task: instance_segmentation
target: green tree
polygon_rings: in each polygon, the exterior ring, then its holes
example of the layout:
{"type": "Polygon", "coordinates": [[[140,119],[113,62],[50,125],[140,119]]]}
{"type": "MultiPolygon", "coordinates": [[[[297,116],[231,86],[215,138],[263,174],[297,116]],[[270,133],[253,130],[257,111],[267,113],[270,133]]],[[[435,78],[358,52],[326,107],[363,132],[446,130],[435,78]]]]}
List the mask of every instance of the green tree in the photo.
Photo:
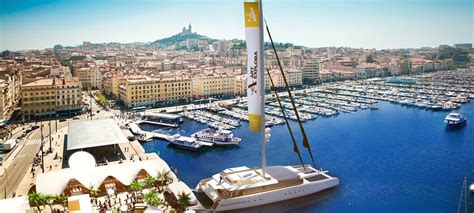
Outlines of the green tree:
{"type": "Polygon", "coordinates": [[[160,188],[160,190],[164,187],[166,186],[173,181],[173,179],[171,175],[171,171],[170,170],[166,171],[163,170],[163,171],[157,173],[157,178],[158,184],[160,188]]]}
{"type": "Polygon", "coordinates": [[[67,196],[63,193],[59,195],[58,194],[56,201],[58,203],[62,206],[65,211],[65,209],[66,205],[67,207],[68,196],[67,196]]]}
{"type": "Polygon", "coordinates": [[[145,180],[145,182],[149,187],[153,187],[155,186],[155,182],[156,182],[155,178],[149,175],[150,176],[146,176],[144,180],[145,180]]]}
{"type": "Polygon", "coordinates": [[[139,193],[143,188],[143,184],[140,182],[136,180],[132,182],[129,186],[129,188],[136,194],[134,195],[138,195],[138,191],[139,193]]]}
{"type": "Polygon", "coordinates": [[[89,187],[88,191],[89,195],[95,199],[98,197],[101,190],[100,189],[93,186],[92,186],[90,187],[89,187]]]}
{"type": "Polygon", "coordinates": [[[160,198],[159,197],[157,192],[153,190],[151,191],[150,191],[145,194],[144,195],[144,199],[147,203],[148,205],[155,206],[163,205],[164,203],[164,201],[160,198]]]}
{"type": "Polygon", "coordinates": [[[49,194],[45,194],[47,195],[44,195],[43,199],[46,204],[50,207],[51,212],[53,212],[53,210],[52,206],[57,199],[57,196],[55,195],[49,194]]]}
{"type": "Polygon", "coordinates": [[[184,192],[183,192],[178,195],[178,204],[182,205],[184,207],[185,211],[189,205],[190,206],[191,199],[190,195],[184,192]]]}
{"type": "Polygon", "coordinates": [[[33,193],[28,194],[28,200],[31,206],[36,206],[38,210],[38,212],[41,212],[41,210],[40,206],[43,205],[45,198],[44,200],[44,195],[40,193],[35,192],[31,192],[33,193]]]}

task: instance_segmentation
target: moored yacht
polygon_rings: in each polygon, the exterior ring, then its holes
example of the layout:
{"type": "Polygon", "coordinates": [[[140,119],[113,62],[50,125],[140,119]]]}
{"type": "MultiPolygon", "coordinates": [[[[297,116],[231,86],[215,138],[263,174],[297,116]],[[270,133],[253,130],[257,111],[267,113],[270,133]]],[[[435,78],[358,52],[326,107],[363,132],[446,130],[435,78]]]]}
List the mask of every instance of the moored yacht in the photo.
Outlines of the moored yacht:
{"type": "Polygon", "coordinates": [[[185,137],[178,134],[174,134],[176,135],[169,136],[167,139],[171,145],[176,146],[174,147],[190,150],[195,151],[202,147],[203,145],[203,143],[194,138],[190,137],[185,137]]]}
{"type": "Polygon", "coordinates": [[[451,113],[450,113],[446,116],[444,121],[447,125],[452,126],[461,126],[465,124],[467,122],[465,117],[459,113],[453,113],[455,112],[451,113]]]}
{"type": "Polygon", "coordinates": [[[328,175],[326,171],[319,171],[308,165],[305,165],[306,169],[301,166],[270,166],[266,168],[266,174],[264,176],[261,168],[256,168],[240,167],[227,169],[207,179],[201,180],[196,188],[197,196],[200,200],[202,204],[206,203],[210,206],[204,206],[206,210],[217,211],[223,211],[247,208],[291,199],[319,192],[333,187],[339,184],[338,178],[328,175]]]}
{"type": "MultiPolygon", "coordinates": [[[[311,119],[311,116],[303,116],[298,112],[297,107],[289,87],[267,24],[267,31],[284,80],[293,111],[287,113],[285,103],[282,103],[276,90],[275,95],[280,109],[281,117],[284,119],[291,136],[293,145],[293,150],[298,156],[301,166],[266,166],[266,144],[270,138],[270,128],[266,128],[265,109],[265,76],[268,76],[273,88],[274,84],[268,69],[268,75],[265,75],[263,28],[262,2],[244,2],[246,34],[247,56],[247,100],[250,131],[261,134],[262,166],[257,168],[241,167],[227,169],[206,179],[200,181],[195,190],[201,205],[192,208],[198,211],[225,211],[249,208],[271,203],[288,200],[312,194],[337,186],[339,182],[338,178],[328,175],[327,171],[320,171],[309,165],[305,164],[287,118],[295,119],[298,123],[303,137],[303,146],[308,152],[314,166],[315,162],[309,142],[302,124],[304,120],[311,119]]],[[[356,107],[341,103],[345,107],[350,111],[356,107]]]]}
{"type": "Polygon", "coordinates": [[[202,130],[191,135],[191,137],[193,137],[201,141],[205,141],[213,143],[217,145],[237,145],[240,143],[241,139],[239,138],[234,136],[231,131],[227,130],[220,129],[218,130],[214,130],[212,129],[209,128],[202,130]]]}

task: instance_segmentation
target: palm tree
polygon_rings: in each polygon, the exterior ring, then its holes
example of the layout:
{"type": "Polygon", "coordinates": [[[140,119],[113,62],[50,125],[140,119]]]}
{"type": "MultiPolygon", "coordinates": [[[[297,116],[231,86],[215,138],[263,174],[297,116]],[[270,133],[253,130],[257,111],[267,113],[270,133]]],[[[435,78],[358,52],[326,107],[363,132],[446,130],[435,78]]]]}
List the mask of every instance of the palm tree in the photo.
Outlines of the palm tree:
{"type": "Polygon", "coordinates": [[[28,199],[31,206],[36,206],[38,210],[38,212],[41,212],[40,204],[41,206],[44,202],[44,195],[40,193],[35,192],[31,192],[33,193],[28,194],[28,199]]]}
{"type": "Polygon", "coordinates": [[[148,205],[154,206],[158,206],[163,204],[164,203],[162,199],[160,198],[159,197],[157,192],[153,190],[145,194],[144,193],[144,198],[148,205]]]}
{"type": "Polygon", "coordinates": [[[52,207],[52,206],[57,199],[57,196],[55,195],[49,194],[45,194],[43,198],[45,203],[50,207],[51,212],[53,212],[52,207]]]}
{"type": "Polygon", "coordinates": [[[144,178],[146,184],[150,187],[154,187],[156,181],[154,177],[153,179],[153,177],[149,175],[150,176],[146,176],[145,179],[144,178]]]}
{"type": "Polygon", "coordinates": [[[134,192],[135,192],[135,194],[143,189],[143,184],[140,182],[136,180],[132,182],[129,186],[130,189],[134,192]]]}
{"type": "Polygon", "coordinates": [[[173,179],[171,175],[170,176],[171,172],[169,169],[168,171],[164,171],[162,174],[162,178],[164,182],[165,185],[167,185],[173,181],[173,179]]]}
{"type": "Polygon", "coordinates": [[[101,190],[100,189],[93,186],[92,186],[90,187],[89,187],[88,191],[89,195],[91,195],[93,197],[98,197],[99,194],[101,190]]]}
{"type": "Polygon", "coordinates": [[[58,195],[56,200],[58,204],[59,203],[62,206],[65,211],[66,209],[67,201],[68,199],[67,194],[66,196],[63,192],[62,194],[58,195]]]}
{"type": "Polygon", "coordinates": [[[191,199],[190,195],[184,192],[183,192],[178,195],[178,204],[182,205],[183,206],[184,206],[185,211],[189,205],[190,207],[190,203],[191,199]]]}

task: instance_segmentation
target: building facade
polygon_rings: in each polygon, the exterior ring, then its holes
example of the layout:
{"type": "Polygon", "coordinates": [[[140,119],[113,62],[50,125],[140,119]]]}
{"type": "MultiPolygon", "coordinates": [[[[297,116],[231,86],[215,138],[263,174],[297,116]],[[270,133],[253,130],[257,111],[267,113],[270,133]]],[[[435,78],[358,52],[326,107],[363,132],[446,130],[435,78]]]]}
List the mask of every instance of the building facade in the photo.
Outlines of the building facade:
{"type": "Polygon", "coordinates": [[[20,89],[20,85],[19,78],[16,76],[8,76],[7,75],[6,80],[2,79],[0,79],[0,121],[4,121],[9,119],[14,111],[14,107],[17,103],[19,97],[20,89]]]}
{"type": "Polygon", "coordinates": [[[130,108],[143,106],[147,106],[151,107],[159,105],[161,103],[165,103],[189,101],[192,97],[191,90],[191,79],[186,77],[178,78],[157,78],[141,77],[143,78],[126,79],[125,84],[118,86],[119,94],[119,98],[126,107],[130,108]]]}
{"type": "Polygon", "coordinates": [[[85,67],[75,70],[74,74],[79,80],[82,84],[82,87],[85,88],[101,89],[102,83],[102,75],[100,69],[95,67],[85,67]]]}
{"type": "Polygon", "coordinates": [[[304,63],[302,71],[303,75],[302,74],[303,82],[311,84],[316,83],[320,83],[320,78],[319,73],[320,67],[319,62],[315,59],[310,59],[304,63]]]}
{"type": "Polygon", "coordinates": [[[77,78],[45,78],[39,79],[21,86],[21,112],[23,119],[50,118],[67,115],[71,115],[81,113],[83,109],[82,96],[82,86],[80,82],[77,78]]]}
{"type": "Polygon", "coordinates": [[[212,75],[205,75],[193,77],[192,83],[193,91],[193,98],[196,99],[212,97],[220,96],[223,97],[227,97],[234,96],[235,78],[234,76],[225,75],[217,74],[212,75]]]}

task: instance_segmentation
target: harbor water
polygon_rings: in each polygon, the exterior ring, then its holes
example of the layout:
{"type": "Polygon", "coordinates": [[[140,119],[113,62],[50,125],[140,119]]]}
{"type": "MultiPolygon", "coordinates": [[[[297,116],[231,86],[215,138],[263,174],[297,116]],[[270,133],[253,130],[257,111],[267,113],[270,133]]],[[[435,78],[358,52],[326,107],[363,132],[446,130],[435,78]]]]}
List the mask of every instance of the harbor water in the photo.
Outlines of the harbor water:
{"type": "MultiPolygon", "coordinates": [[[[317,195],[282,203],[269,205],[253,209],[258,212],[277,211],[312,212],[456,212],[465,175],[468,179],[468,185],[474,181],[474,102],[463,105],[459,111],[467,118],[468,124],[461,129],[448,129],[443,121],[448,112],[441,111],[437,112],[414,107],[408,107],[380,101],[378,110],[360,110],[355,113],[343,113],[333,117],[322,117],[304,123],[316,161],[316,167],[329,170],[330,174],[340,179],[340,185],[336,188],[317,195]]],[[[147,152],[156,152],[172,167],[177,169],[179,178],[194,188],[199,181],[221,171],[226,168],[242,166],[257,167],[261,162],[261,143],[257,134],[249,133],[248,123],[242,121],[242,126],[232,131],[235,135],[242,138],[240,145],[233,147],[214,147],[194,152],[176,149],[161,141],[154,141],[142,144],[147,152]]],[[[267,146],[267,165],[297,165],[299,161],[292,148],[292,144],[286,126],[280,125],[272,128],[270,141],[267,146]]],[[[179,129],[165,128],[152,125],[141,125],[142,129],[148,131],[161,131],[169,133],[179,133],[187,136],[207,126],[188,120],[179,129]]],[[[292,121],[305,162],[310,163],[310,157],[301,144],[301,136],[297,123],[292,121]]],[[[468,193],[468,202],[473,202],[474,196],[468,193]]]]}

